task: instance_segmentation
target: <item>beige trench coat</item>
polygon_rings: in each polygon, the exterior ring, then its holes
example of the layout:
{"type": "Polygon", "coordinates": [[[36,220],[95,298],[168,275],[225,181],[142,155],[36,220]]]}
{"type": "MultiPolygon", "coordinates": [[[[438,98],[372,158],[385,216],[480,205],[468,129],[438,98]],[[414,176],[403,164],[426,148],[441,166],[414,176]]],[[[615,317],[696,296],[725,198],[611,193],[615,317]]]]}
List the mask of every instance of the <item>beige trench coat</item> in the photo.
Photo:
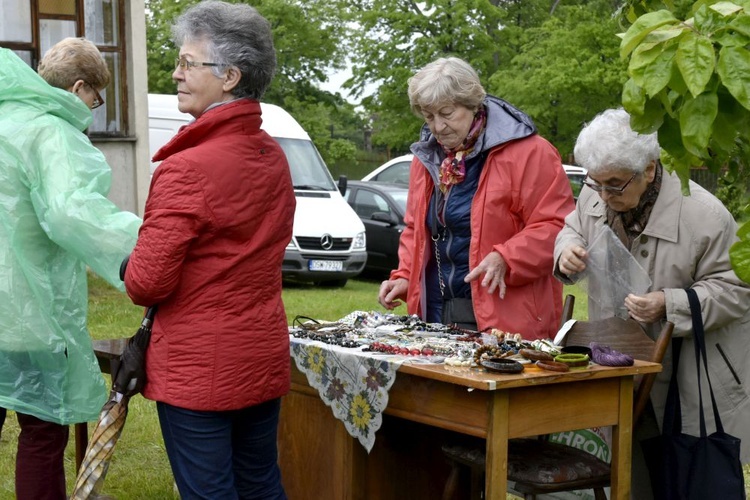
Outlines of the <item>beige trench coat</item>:
{"type": "MultiPolygon", "coordinates": [[[[728,250],[736,240],[737,224],[719,201],[696,183],[690,182],[690,196],[682,196],[679,178],[665,171],[661,190],[646,227],[632,245],[631,253],[652,279],[651,291],[664,290],[666,299],[667,319],[675,324],[674,336],[684,337],[678,373],[683,420],[683,432],[699,435],[698,395],[691,315],[685,287],[695,288],[701,304],[708,355],[709,370],[725,432],[742,439],[742,463],[750,463],[750,285],[741,281],[731,269],[728,250]]],[[[568,285],[572,282],[558,271],[557,264],[562,250],[573,244],[586,246],[606,220],[604,203],[596,192],[584,187],[575,211],[567,216],[565,226],[556,239],[554,258],[556,277],[568,285]]],[[[672,360],[671,347],[650,396],[661,425],[672,360]]],[[[702,382],[705,413],[709,433],[713,432],[714,422],[705,375],[702,382]]],[[[643,325],[655,339],[662,324],[643,325]]]]}

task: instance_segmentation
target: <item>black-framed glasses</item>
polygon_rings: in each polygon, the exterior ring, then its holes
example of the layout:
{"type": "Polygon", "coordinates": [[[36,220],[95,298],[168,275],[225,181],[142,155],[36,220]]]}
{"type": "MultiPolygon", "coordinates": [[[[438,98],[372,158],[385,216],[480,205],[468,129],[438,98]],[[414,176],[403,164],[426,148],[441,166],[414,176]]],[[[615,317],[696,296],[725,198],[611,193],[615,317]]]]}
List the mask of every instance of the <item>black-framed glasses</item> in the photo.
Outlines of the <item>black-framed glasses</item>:
{"type": "Polygon", "coordinates": [[[185,71],[189,70],[196,67],[202,67],[206,66],[210,67],[214,67],[223,66],[220,64],[207,62],[203,62],[189,61],[185,57],[175,58],[175,68],[185,71]]]}
{"type": "Polygon", "coordinates": [[[604,186],[600,184],[591,182],[585,179],[582,183],[593,190],[598,193],[607,192],[617,196],[622,195],[624,191],[628,186],[636,177],[640,172],[635,172],[631,178],[621,186],[617,187],[608,186],[604,186]]]}
{"type": "Polygon", "coordinates": [[[104,104],[104,100],[98,91],[95,87],[86,82],[85,82],[88,87],[94,92],[95,98],[92,103],[91,108],[92,110],[97,108],[103,105],[104,104]]]}

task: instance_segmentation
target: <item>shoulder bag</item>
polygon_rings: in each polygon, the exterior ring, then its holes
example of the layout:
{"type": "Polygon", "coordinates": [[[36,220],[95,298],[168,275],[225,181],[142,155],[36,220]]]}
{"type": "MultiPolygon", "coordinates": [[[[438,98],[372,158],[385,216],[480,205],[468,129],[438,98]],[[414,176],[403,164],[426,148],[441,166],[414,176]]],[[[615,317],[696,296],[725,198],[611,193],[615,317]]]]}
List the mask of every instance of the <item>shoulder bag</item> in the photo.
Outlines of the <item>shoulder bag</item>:
{"type": "Polygon", "coordinates": [[[642,441],[642,445],[651,477],[654,498],[670,500],[704,500],[709,498],[734,499],[745,499],[744,479],[740,458],[740,439],[725,433],[723,427],[711,384],[708,368],[703,324],[699,301],[695,290],[687,289],[692,316],[697,378],[700,408],[700,436],[694,436],[683,433],[677,373],[682,338],[673,339],[673,367],[663,420],[662,435],[642,441]],[[701,358],[710,392],[717,432],[707,435],[701,387],[701,358]]]}

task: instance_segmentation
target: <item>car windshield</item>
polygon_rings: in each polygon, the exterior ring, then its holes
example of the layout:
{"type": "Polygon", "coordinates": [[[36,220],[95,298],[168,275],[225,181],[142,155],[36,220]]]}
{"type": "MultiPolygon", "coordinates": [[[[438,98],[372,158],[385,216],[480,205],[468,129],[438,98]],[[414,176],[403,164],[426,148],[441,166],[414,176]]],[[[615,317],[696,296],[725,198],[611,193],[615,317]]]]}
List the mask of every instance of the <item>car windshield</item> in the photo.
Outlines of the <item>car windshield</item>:
{"type": "Polygon", "coordinates": [[[301,139],[275,138],[283,150],[287,158],[294,187],[299,190],[312,190],[335,191],[337,188],[325,164],[310,140],[301,139]]]}

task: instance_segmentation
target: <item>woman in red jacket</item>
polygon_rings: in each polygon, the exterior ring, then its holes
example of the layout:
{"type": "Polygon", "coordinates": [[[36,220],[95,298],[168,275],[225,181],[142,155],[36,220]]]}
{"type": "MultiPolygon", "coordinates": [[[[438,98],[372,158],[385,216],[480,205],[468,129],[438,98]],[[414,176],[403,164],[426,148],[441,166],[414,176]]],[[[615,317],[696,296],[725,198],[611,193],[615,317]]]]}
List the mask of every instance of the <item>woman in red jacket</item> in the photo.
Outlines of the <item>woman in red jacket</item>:
{"type": "Polygon", "coordinates": [[[572,194],[557,150],[537,134],[535,126],[529,117],[505,101],[486,94],[474,69],[463,60],[453,57],[439,59],[424,67],[410,79],[408,93],[412,110],[425,121],[420,141],[410,147],[415,156],[411,168],[405,230],[401,236],[398,267],[380,287],[379,302],[390,310],[406,300],[409,313],[418,315],[427,321],[449,323],[480,330],[490,327],[522,335],[526,339],[554,337],[561,316],[563,287],[552,277],[554,240],[564,223],[564,217],[574,209],[572,194]]]}
{"type": "Polygon", "coordinates": [[[129,260],[125,277],[126,290],[135,304],[158,307],[146,359],[147,381],[143,396],[155,400],[168,456],[182,499],[285,499],[278,469],[276,439],[281,398],[290,388],[288,331],[282,297],[282,261],[286,245],[291,241],[295,200],[288,164],[280,146],[261,129],[260,98],[272,79],[276,60],[269,23],[252,6],[205,1],[188,10],[177,20],[172,32],[180,51],[173,77],[177,84],[179,109],[196,117],[153,157],[162,161],[153,177],[138,242],[129,260]]]}

